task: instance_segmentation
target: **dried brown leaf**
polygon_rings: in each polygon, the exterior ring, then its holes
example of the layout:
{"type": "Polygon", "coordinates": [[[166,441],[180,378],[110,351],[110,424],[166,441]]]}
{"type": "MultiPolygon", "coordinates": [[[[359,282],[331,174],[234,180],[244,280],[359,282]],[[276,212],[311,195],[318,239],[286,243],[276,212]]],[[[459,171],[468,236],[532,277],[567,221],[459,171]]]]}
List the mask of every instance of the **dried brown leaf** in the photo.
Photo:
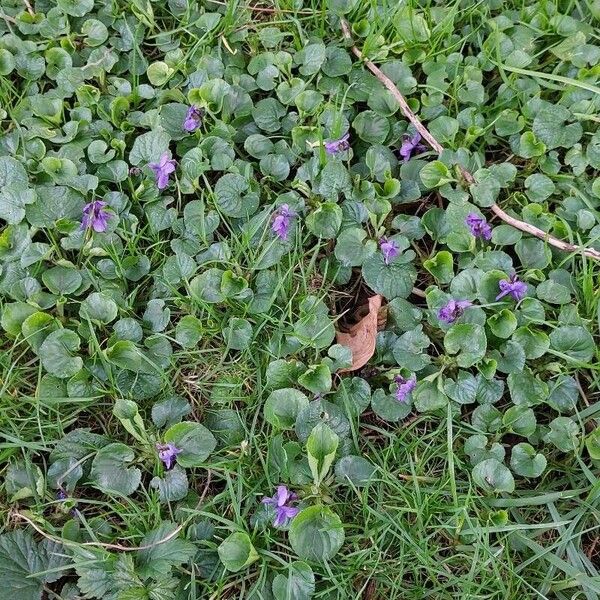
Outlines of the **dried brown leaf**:
{"type": "Polygon", "coordinates": [[[352,363],[351,367],[339,370],[339,373],[349,372],[357,370],[364,366],[368,362],[375,352],[376,341],[378,326],[381,327],[381,320],[385,315],[384,311],[380,312],[382,305],[382,295],[376,295],[369,298],[367,307],[361,307],[355,312],[359,315],[367,308],[367,314],[354,324],[348,328],[346,332],[336,331],[336,338],[338,343],[349,348],[352,353],[352,363]]]}

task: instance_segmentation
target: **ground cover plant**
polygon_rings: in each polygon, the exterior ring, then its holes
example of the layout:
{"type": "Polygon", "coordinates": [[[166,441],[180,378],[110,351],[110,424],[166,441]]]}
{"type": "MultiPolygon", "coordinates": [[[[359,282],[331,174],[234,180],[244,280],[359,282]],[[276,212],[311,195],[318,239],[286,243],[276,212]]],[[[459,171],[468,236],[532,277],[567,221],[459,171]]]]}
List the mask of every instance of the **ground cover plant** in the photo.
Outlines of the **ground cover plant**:
{"type": "Polygon", "coordinates": [[[600,598],[599,370],[600,146],[600,3],[592,1],[279,0],[271,3],[205,0],[3,0],[0,4],[0,445],[1,489],[0,577],[2,596],[14,600],[327,599],[600,598]]]}

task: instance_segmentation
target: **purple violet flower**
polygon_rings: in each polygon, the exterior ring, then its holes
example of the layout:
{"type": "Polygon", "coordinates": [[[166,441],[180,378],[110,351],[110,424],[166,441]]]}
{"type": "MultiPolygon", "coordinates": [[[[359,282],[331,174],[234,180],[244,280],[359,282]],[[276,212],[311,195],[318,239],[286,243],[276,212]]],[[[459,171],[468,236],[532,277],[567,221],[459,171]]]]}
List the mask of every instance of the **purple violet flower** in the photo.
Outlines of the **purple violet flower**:
{"type": "Polygon", "coordinates": [[[510,295],[517,302],[524,298],[527,292],[527,284],[519,280],[515,273],[509,280],[504,279],[499,281],[499,285],[500,293],[496,296],[496,300],[499,300],[508,295],[510,295]]]}
{"type": "Polygon", "coordinates": [[[399,255],[399,247],[398,243],[393,240],[389,240],[385,237],[380,238],[380,248],[384,259],[384,263],[387,265],[395,258],[399,255]]]}
{"type": "Polygon", "coordinates": [[[56,494],[56,499],[59,501],[65,501],[67,498],[68,500],[68,495],[64,489],[60,488],[59,489],[56,494]]]}
{"type": "Polygon", "coordinates": [[[94,200],[83,207],[83,216],[81,224],[81,229],[87,229],[91,227],[95,232],[105,232],[108,225],[108,221],[111,216],[111,213],[105,210],[107,203],[100,200],[94,200]]]}
{"type": "Polygon", "coordinates": [[[299,508],[289,506],[289,504],[297,499],[297,495],[294,493],[289,491],[285,485],[279,485],[275,494],[273,497],[264,497],[261,502],[264,504],[274,507],[275,511],[275,518],[272,524],[276,527],[284,526],[299,513],[299,508]]]}
{"type": "Polygon", "coordinates": [[[394,380],[397,385],[396,394],[396,400],[402,403],[406,403],[408,395],[413,391],[416,386],[416,378],[414,375],[407,379],[399,375],[394,380]]]}
{"type": "Polygon", "coordinates": [[[457,301],[451,298],[443,307],[439,309],[438,313],[437,313],[439,320],[447,324],[451,324],[459,318],[463,314],[465,309],[473,305],[469,300],[461,300],[457,301]]]}
{"type": "Polygon", "coordinates": [[[425,145],[420,143],[421,139],[421,135],[416,131],[411,137],[405,136],[402,144],[399,150],[399,153],[405,163],[407,161],[411,158],[413,152],[423,152],[427,150],[427,148],[425,145]]]}
{"type": "Polygon", "coordinates": [[[167,187],[169,180],[169,175],[175,171],[176,167],[176,161],[169,158],[168,152],[164,152],[159,162],[148,164],[149,168],[155,173],[157,187],[161,190],[167,187]]]}
{"type": "Polygon", "coordinates": [[[481,217],[474,213],[469,213],[465,220],[465,223],[469,228],[472,235],[477,238],[480,238],[486,241],[490,240],[492,236],[492,231],[490,226],[487,222],[485,218],[481,217]]]}
{"type": "Polygon", "coordinates": [[[202,119],[203,111],[199,108],[193,105],[189,107],[183,122],[183,129],[188,132],[193,132],[201,125],[202,119]]]}
{"type": "Polygon", "coordinates": [[[283,204],[273,213],[273,221],[271,227],[272,231],[283,241],[287,241],[292,220],[297,214],[290,208],[288,204],[283,204]]]}
{"type": "Polygon", "coordinates": [[[331,140],[324,143],[324,148],[328,154],[333,155],[339,152],[343,151],[348,150],[350,146],[349,141],[349,133],[346,133],[342,138],[335,140],[331,140]]]}
{"type": "Polygon", "coordinates": [[[156,449],[157,449],[160,460],[164,463],[167,470],[171,469],[173,465],[177,455],[183,451],[177,448],[174,444],[168,443],[166,444],[156,444],[156,449]]]}

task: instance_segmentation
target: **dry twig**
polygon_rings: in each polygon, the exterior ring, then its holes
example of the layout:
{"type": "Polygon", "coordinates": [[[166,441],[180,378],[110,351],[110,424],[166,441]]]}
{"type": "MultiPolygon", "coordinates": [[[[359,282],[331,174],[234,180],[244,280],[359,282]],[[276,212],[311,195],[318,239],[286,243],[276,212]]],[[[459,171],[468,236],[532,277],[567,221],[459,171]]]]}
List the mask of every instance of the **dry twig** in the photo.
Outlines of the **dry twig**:
{"type": "MultiPolygon", "coordinates": [[[[388,77],[369,59],[365,59],[361,51],[354,45],[348,24],[345,20],[341,18],[341,26],[345,39],[352,43],[351,49],[355,56],[360,59],[373,74],[390,92],[399,104],[402,111],[406,117],[413,125],[422,138],[440,155],[443,150],[442,145],[437,141],[407,104],[406,100],[392,80],[388,77]]],[[[502,220],[515,228],[539,238],[551,245],[566,252],[579,253],[595,260],[600,260],[600,252],[592,248],[587,248],[569,243],[558,239],[538,228],[509,215],[495,203],[490,207],[494,214],[502,220]]],[[[469,185],[475,182],[473,176],[466,169],[459,167],[463,177],[469,185]]]]}
{"type": "MultiPolygon", "coordinates": [[[[84,542],[80,543],[67,540],[49,534],[42,529],[31,519],[26,515],[17,511],[13,511],[11,516],[27,522],[35,531],[48,540],[64,545],[71,545],[79,547],[98,547],[110,550],[115,550],[123,552],[134,552],[148,550],[157,546],[163,544],[176,537],[183,529],[186,523],[180,524],[169,534],[163,538],[151,544],[134,547],[124,546],[120,544],[116,544],[96,542],[84,542]]],[[[208,491],[211,481],[211,471],[207,470],[207,480],[197,505],[198,508],[203,501],[208,491]]]]}
{"type": "Polygon", "coordinates": [[[23,0],[28,12],[31,16],[35,16],[35,12],[32,7],[29,1],[30,0],[23,0]]]}

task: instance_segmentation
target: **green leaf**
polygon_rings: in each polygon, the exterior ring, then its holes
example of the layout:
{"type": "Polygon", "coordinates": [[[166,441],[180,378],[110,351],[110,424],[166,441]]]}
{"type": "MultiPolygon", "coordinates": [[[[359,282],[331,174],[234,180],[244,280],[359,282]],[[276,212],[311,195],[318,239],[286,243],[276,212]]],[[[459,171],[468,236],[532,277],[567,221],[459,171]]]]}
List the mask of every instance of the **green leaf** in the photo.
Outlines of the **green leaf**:
{"type": "Polygon", "coordinates": [[[4,187],[0,192],[0,212],[1,218],[9,224],[16,224],[22,221],[25,216],[25,205],[32,204],[36,201],[36,194],[34,190],[21,189],[12,187],[4,187]]]}
{"type": "Polygon", "coordinates": [[[448,404],[449,400],[441,388],[436,382],[428,381],[423,381],[418,383],[413,395],[414,405],[418,412],[430,412],[446,408],[448,404]]]}
{"type": "Polygon", "coordinates": [[[254,213],[258,206],[258,195],[250,190],[250,185],[246,179],[240,175],[235,173],[229,173],[222,176],[217,182],[214,189],[215,202],[220,211],[226,216],[238,218],[248,217],[254,213]]]}
{"type": "Polygon", "coordinates": [[[324,400],[318,399],[310,402],[308,406],[301,409],[296,420],[295,427],[295,431],[298,438],[301,442],[306,442],[313,429],[321,422],[325,423],[329,427],[341,438],[348,437],[350,430],[350,425],[343,411],[336,405],[324,400]]]}
{"type": "Polygon", "coordinates": [[[300,561],[294,561],[289,564],[287,576],[282,574],[277,574],[274,579],[272,585],[272,589],[275,600],[309,600],[315,591],[315,579],[313,571],[309,565],[300,561]]]}
{"type": "Polygon", "coordinates": [[[220,269],[216,268],[211,268],[190,280],[190,293],[192,297],[203,302],[214,303],[222,302],[225,298],[225,296],[221,289],[221,285],[222,277],[224,272],[220,269]]]}
{"type": "Polygon", "coordinates": [[[517,319],[511,310],[506,308],[489,317],[487,323],[492,333],[497,337],[504,339],[509,338],[513,333],[517,327],[517,319]]]}
{"type": "Polygon", "coordinates": [[[534,411],[532,409],[522,405],[519,405],[508,408],[503,417],[503,425],[510,431],[523,436],[526,437],[533,435],[536,429],[536,419],[534,411]]]}
{"type": "Polygon", "coordinates": [[[430,189],[440,187],[445,184],[454,181],[454,179],[445,164],[440,161],[436,160],[425,165],[420,172],[420,179],[425,186],[430,189]]]}
{"type": "Polygon", "coordinates": [[[236,572],[246,568],[260,558],[252,543],[248,534],[241,532],[235,532],[226,538],[218,547],[218,555],[225,568],[229,571],[236,572]]]}
{"type": "Polygon", "coordinates": [[[90,475],[90,481],[98,486],[103,492],[114,493],[127,496],[136,491],[141,482],[141,471],[136,467],[126,467],[134,460],[135,455],[131,448],[121,443],[111,443],[101,448],[93,459],[90,475]]]}
{"type": "Polygon", "coordinates": [[[323,363],[319,365],[314,365],[310,367],[298,377],[298,383],[302,386],[310,391],[314,394],[325,393],[330,390],[332,382],[331,373],[329,367],[323,363]]]}
{"type": "Polygon", "coordinates": [[[182,452],[176,456],[177,463],[183,467],[189,467],[202,466],[208,457],[216,447],[216,440],[209,430],[199,423],[183,421],[170,427],[166,432],[164,436],[165,442],[174,444],[182,452]]]}
{"type": "Polygon", "coordinates": [[[294,324],[294,334],[301,342],[307,346],[318,348],[324,348],[330,345],[335,337],[335,330],[333,324],[326,314],[312,314],[304,312],[301,318],[294,324]]]}
{"type": "Polygon", "coordinates": [[[351,485],[359,487],[367,485],[374,475],[376,471],[376,467],[363,457],[349,455],[342,458],[336,463],[335,470],[336,479],[340,484],[351,485]]]}
{"type": "Polygon", "coordinates": [[[492,443],[490,449],[487,448],[488,440],[486,436],[481,434],[476,434],[469,437],[466,441],[464,447],[464,451],[469,457],[471,464],[474,466],[481,462],[490,458],[494,458],[500,462],[504,461],[505,453],[504,447],[496,442],[492,443]]]}
{"type": "Polygon", "coordinates": [[[392,353],[398,365],[411,371],[418,371],[423,369],[430,364],[430,357],[425,350],[430,346],[431,342],[429,338],[423,331],[422,325],[418,325],[414,330],[403,333],[394,343],[392,349],[392,353]]]}
{"type": "Polygon", "coordinates": [[[457,359],[458,366],[465,368],[472,366],[485,356],[487,345],[487,341],[484,328],[480,325],[469,323],[455,324],[448,330],[444,338],[444,347],[449,354],[458,354],[457,359]]]}
{"type": "Polygon", "coordinates": [[[400,402],[392,395],[384,393],[384,390],[378,389],[374,393],[371,399],[371,406],[374,413],[380,418],[386,421],[395,422],[406,418],[411,411],[411,404],[407,402],[400,402]]]}
{"type": "Polygon", "coordinates": [[[552,105],[543,108],[537,113],[534,119],[532,128],[533,132],[541,142],[545,144],[548,149],[551,149],[559,147],[570,148],[581,139],[583,131],[581,124],[578,122],[567,124],[567,121],[572,118],[570,111],[563,106],[556,105],[552,105]]]}
{"type": "Polygon", "coordinates": [[[152,420],[155,426],[159,428],[166,426],[170,426],[178,422],[192,411],[189,402],[180,396],[173,395],[154,404],[151,412],[152,420]]]}
{"type": "Polygon", "coordinates": [[[525,179],[525,183],[526,193],[531,202],[540,202],[552,195],[555,190],[555,186],[552,180],[547,175],[536,173],[529,176],[525,179]]]}
{"type": "Polygon", "coordinates": [[[121,340],[116,342],[111,346],[105,350],[106,359],[111,363],[122,369],[136,373],[141,372],[152,372],[154,370],[145,358],[139,348],[132,342],[128,340],[121,340]]]}
{"type": "Polygon", "coordinates": [[[571,292],[569,288],[551,279],[549,279],[539,284],[536,289],[536,294],[538,298],[551,304],[559,304],[557,305],[568,304],[571,300],[571,292]]]}
{"type": "Polygon", "coordinates": [[[339,442],[339,438],[326,424],[321,422],[314,428],[308,438],[306,447],[307,447],[308,460],[315,485],[319,485],[327,475],[335,457],[339,442]]]}
{"type": "Polygon", "coordinates": [[[93,0],[57,0],[58,7],[66,14],[76,17],[81,17],[93,10],[94,6],[93,0]]]}
{"type": "Polygon", "coordinates": [[[3,329],[9,334],[13,336],[19,335],[23,324],[29,317],[38,311],[35,307],[23,302],[16,302],[14,303],[7,303],[2,311],[1,324],[3,329]]]}
{"type": "Polygon", "coordinates": [[[168,134],[162,129],[158,129],[135,137],[132,149],[129,154],[129,162],[135,166],[159,161],[161,157],[168,149],[170,138],[168,134]]]}
{"type": "Polygon", "coordinates": [[[600,460],[600,427],[596,427],[594,430],[587,435],[585,441],[586,447],[590,456],[594,460],[600,460]]]}
{"type": "Polygon", "coordinates": [[[336,257],[343,266],[359,266],[370,256],[376,251],[376,243],[372,240],[365,241],[367,234],[363,229],[355,227],[343,230],[338,237],[334,252],[336,257]]]}
{"type": "Polygon", "coordinates": [[[138,571],[143,578],[156,577],[169,574],[172,568],[189,562],[196,551],[196,545],[186,540],[180,539],[174,533],[177,529],[177,524],[169,522],[163,522],[160,526],[145,535],[139,544],[144,548],[137,553],[138,571]],[[168,541],[163,541],[168,537],[168,541]]]}
{"type": "Polygon", "coordinates": [[[148,66],[146,74],[151,84],[158,87],[163,86],[168,81],[175,71],[162,61],[158,61],[148,66]]]}
{"type": "Polygon", "coordinates": [[[295,423],[298,415],[302,409],[308,407],[309,401],[305,394],[297,390],[290,388],[284,388],[273,391],[268,397],[264,405],[264,416],[267,422],[279,429],[293,429],[295,423]]]}
{"type": "Polygon", "coordinates": [[[236,350],[243,350],[249,348],[253,335],[252,325],[245,319],[234,317],[230,317],[227,327],[224,331],[224,336],[227,347],[236,350]]]}
{"type": "Polygon", "coordinates": [[[203,326],[201,321],[196,317],[192,315],[184,315],[177,324],[175,336],[178,343],[182,345],[185,348],[192,348],[196,346],[202,337],[203,331],[203,326]]]}
{"type": "Polygon", "coordinates": [[[354,120],[352,124],[358,135],[361,139],[370,144],[383,144],[389,135],[390,129],[390,124],[388,119],[370,110],[366,110],[359,113],[354,120]]]}
{"type": "Polygon", "coordinates": [[[111,322],[117,317],[118,311],[117,305],[112,298],[100,292],[94,292],[87,297],[80,305],[80,316],[84,319],[89,319],[93,322],[98,323],[103,325],[111,322]]]}
{"type": "Polygon", "coordinates": [[[350,416],[357,416],[363,413],[369,405],[371,398],[371,390],[369,384],[365,379],[358,377],[342,378],[338,385],[337,389],[331,397],[332,402],[344,410],[344,412],[350,416]]]}
{"type": "Polygon", "coordinates": [[[343,214],[341,208],[333,202],[325,202],[316,207],[318,208],[307,215],[305,222],[310,232],[316,236],[326,239],[330,239],[335,238],[341,226],[343,214]]]}
{"type": "Polygon", "coordinates": [[[339,551],[344,541],[344,530],[339,517],[329,508],[322,506],[312,506],[302,510],[292,521],[289,533],[290,542],[293,549],[300,558],[309,562],[327,562],[339,551]]]}
{"type": "Polygon", "coordinates": [[[444,380],[444,391],[448,397],[460,404],[470,404],[475,402],[477,393],[478,384],[476,378],[471,374],[466,371],[460,370],[458,373],[456,380],[448,379],[444,380]]]}
{"type": "Polygon", "coordinates": [[[452,255],[450,252],[443,250],[423,262],[423,266],[428,272],[432,274],[439,283],[449,283],[454,277],[454,268],[452,255]]]}
{"type": "Polygon", "coordinates": [[[543,269],[550,264],[552,255],[549,247],[545,242],[537,238],[521,238],[515,245],[515,250],[523,266],[527,268],[543,269]]]}
{"type": "Polygon", "coordinates": [[[542,331],[533,327],[519,327],[512,336],[512,340],[519,344],[524,349],[526,358],[530,360],[537,359],[544,355],[550,346],[550,341],[548,335],[542,331]]]}
{"type": "Polygon", "coordinates": [[[513,447],[511,455],[510,466],[514,473],[523,477],[536,478],[542,474],[546,467],[547,462],[545,457],[539,453],[528,443],[519,443],[513,447]]]}
{"type": "Polygon", "coordinates": [[[546,146],[542,141],[538,139],[534,133],[530,131],[527,131],[521,134],[517,154],[524,158],[531,158],[544,155],[546,151],[546,146]]]}
{"type": "MultiPolygon", "coordinates": [[[[40,574],[49,566],[46,565],[39,547],[28,531],[16,530],[0,535],[0,572],[4,593],[13,600],[40,600],[43,592],[44,576],[40,574]]],[[[56,580],[49,574],[51,581],[56,580]]],[[[60,546],[55,551],[60,552],[60,546]]]]}
{"type": "MultiPolygon", "coordinates": [[[[378,252],[365,260],[362,269],[363,278],[369,287],[389,300],[396,298],[407,298],[410,294],[417,277],[417,273],[415,268],[412,263],[404,262],[399,258],[388,265],[385,264],[382,254],[378,252]]],[[[413,255],[408,252],[402,258],[411,259],[413,255]]]]}
{"type": "Polygon", "coordinates": [[[507,379],[512,401],[516,405],[533,406],[541,403],[547,399],[548,395],[548,388],[547,384],[534,375],[527,367],[521,372],[509,374],[507,379]]]}
{"type": "Polygon", "coordinates": [[[587,363],[591,361],[595,355],[596,347],[592,336],[587,329],[581,326],[564,326],[555,328],[550,335],[550,345],[552,349],[562,354],[568,360],[576,362],[587,363]]]}
{"type": "Polygon", "coordinates": [[[488,492],[504,492],[513,493],[515,486],[514,479],[509,469],[495,458],[490,458],[480,462],[473,468],[473,478],[476,484],[488,492]]]}
{"type": "Polygon", "coordinates": [[[49,334],[40,346],[39,354],[44,368],[51,374],[62,379],[70,377],[79,372],[83,366],[83,360],[78,356],[73,356],[72,353],[76,352],[80,346],[80,340],[77,334],[70,330],[60,329],[49,334]]]}
{"type": "Polygon", "coordinates": [[[43,272],[42,276],[42,280],[48,289],[53,293],[59,295],[68,295],[73,293],[81,286],[83,279],[78,269],[61,266],[57,266],[43,272]]]}
{"type": "Polygon", "coordinates": [[[543,439],[548,443],[551,443],[563,452],[573,452],[579,447],[579,438],[580,432],[579,427],[575,421],[568,417],[559,416],[550,422],[550,430],[543,439]]]}

